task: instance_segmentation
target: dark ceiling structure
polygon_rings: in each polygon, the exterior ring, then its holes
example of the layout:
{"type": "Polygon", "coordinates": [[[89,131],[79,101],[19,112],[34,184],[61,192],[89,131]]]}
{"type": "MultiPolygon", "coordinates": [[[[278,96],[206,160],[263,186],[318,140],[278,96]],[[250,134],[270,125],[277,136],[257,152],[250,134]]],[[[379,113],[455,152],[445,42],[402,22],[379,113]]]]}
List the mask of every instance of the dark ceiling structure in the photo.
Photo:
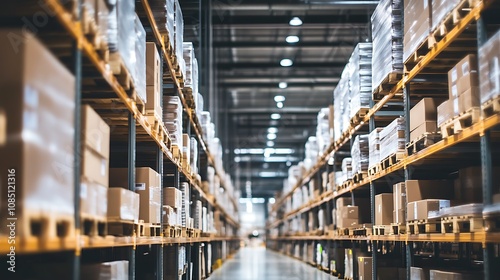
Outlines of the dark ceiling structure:
{"type": "Polygon", "coordinates": [[[205,100],[205,110],[210,110],[217,129],[217,134],[225,149],[224,159],[226,172],[231,174],[235,187],[241,188],[241,197],[271,197],[283,188],[283,180],[288,177],[288,166],[296,164],[304,158],[304,146],[308,137],[316,134],[316,121],[319,110],[333,103],[333,91],[355,45],[359,42],[369,41],[371,34],[370,17],[378,1],[329,1],[287,0],[271,1],[220,0],[216,1],[181,1],[185,19],[185,40],[194,42],[200,66],[200,90],[205,100]],[[289,59],[294,64],[286,68],[280,65],[281,59],[289,59]],[[303,22],[298,26],[292,26],[289,21],[296,16],[303,22]],[[275,131],[276,138],[268,136],[270,128],[275,131]],[[250,180],[251,194],[246,192],[250,180]]]}

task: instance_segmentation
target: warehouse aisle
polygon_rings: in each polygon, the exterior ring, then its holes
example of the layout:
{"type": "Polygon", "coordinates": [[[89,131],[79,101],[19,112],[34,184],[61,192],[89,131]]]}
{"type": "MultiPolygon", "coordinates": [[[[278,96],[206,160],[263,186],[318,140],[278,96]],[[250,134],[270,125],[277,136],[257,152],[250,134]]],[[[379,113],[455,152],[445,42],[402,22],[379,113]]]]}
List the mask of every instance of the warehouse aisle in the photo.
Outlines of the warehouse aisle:
{"type": "Polygon", "coordinates": [[[209,280],[299,280],[326,280],[337,279],[311,266],[299,261],[274,252],[261,247],[255,248],[243,248],[236,254],[234,258],[229,260],[220,268],[213,273],[209,280]]]}

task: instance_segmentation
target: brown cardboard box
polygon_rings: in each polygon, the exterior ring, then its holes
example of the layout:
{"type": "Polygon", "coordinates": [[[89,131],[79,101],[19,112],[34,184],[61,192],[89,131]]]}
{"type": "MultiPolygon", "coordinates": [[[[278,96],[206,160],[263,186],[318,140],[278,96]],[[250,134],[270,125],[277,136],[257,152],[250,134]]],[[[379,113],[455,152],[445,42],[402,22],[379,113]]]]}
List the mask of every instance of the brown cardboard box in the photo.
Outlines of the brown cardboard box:
{"type": "Polygon", "coordinates": [[[480,99],[479,87],[473,87],[471,88],[470,88],[460,95],[458,99],[459,103],[459,113],[461,113],[465,112],[474,107],[478,107],[480,106],[480,102],[479,97],[480,99]]]}
{"type": "Polygon", "coordinates": [[[428,219],[429,211],[438,211],[443,208],[447,208],[450,207],[450,200],[428,199],[424,200],[414,201],[408,203],[408,218],[407,216],[408,221],[417,220],[421,220],[428,219]]]}
{"type": "Polygon", "coordinates": [[[449,99],[456,98],[472,86],[478,86],[477,69],[477,58],[475,54],[470,54],[465,57],[459,62],[448,72],[449,88],[450,96],[449,94],[449,99]],[[455,89],[451,88],[455,85],[455,89]]]}
{"type": "Polygon", "coordinates": [[[97,214],[97,189],[94,183],[87,182],[86,180],[82,180],[80,187],[80,213],[83,218],[91,217],[95,217],[97,214]]]}
{"type": "Polygon", "coordinates": [[[460,78],[457,84],[458,95],[460,96],[461,95],[472,87],[479,87],[478,73],[477,72],[467,74],[460,78]]]}
{"type": "Polygon", "coordinates": [[[437,128],[436,121],[426,121],[410,132],[410,141],[416,140],[416,139],[420,137],[426,133],[431,132],[436,132],[437,130],[437,128]]]}
{"type": "Polygon", "coordinates": [[[480,56],[479,59],[479,65],[480,69],[479,74],[481,93],[480,103],[482,104],[492,99],[500,94],[500,54],[498,51],[500,48],[500,32],[498,32],[480,48],[478,52],[480,56]]]}
{"type": "Polygon", "coordinates": [[[392,217],[393,219],[393,211],[394,207],[393,202],[393,194],[391,193],[384,193],[375,196],[375,225],[389,225],[393,222],[392,217]]]}
{"type": "Polygon", "coordinates": [[[332,141],[334,136],[334,107],[335,106],[331,105],[329,107],[329,129],[330,141],[332,141]]]}
{"type": "MultiPolygon", "coordinates": [[[[29,222],[21,223],[21,221],[29,221],[28,213],[33,217],[56,216],[72,222],[74,215],[74,122],[75,88],[74,77],[59,60],[32,35],[19,29],[1,29],[0,34],[0,75],[0,120],[4,125],[0,125],[4,138],[0,145],[0,162],[1,172],[0,203],[1,207],[0,216],[3,222],[7,220],[8,190],[8,178],[15,177],[16,205],[16,216],[19,222],[16,228],[17,238],[29,235],[29,222]]],[[[8,235],[9,227],[1,226],[0,235],[8,235]]]]}
{"type": "Polygon", "coordinates": [[[135,188],[136,192],[140,195],[140,207],[139,218],[146,223],[160,223],[161,192],[160,183],[160,175],[152,169],[147,167],[141,168],[136,168],[136,184],[135,188]]]}
{"type": "Polygon", "coordinates": [[[393,194],[394,203],[393,201],[394,209],[395,210],[404,210],[406,207],[406,191],[405,182],[399,182],[401,183],[394,184],[393,187],[393,194]]]}
{"type": "Polygon", "coordinates": [[[97,9],[96,10],[96,21],[99,32],[99,35],[101,39],[101,42],[105,45],[107,45],[108,41],[108,26],[109,16],[110,12],[107,4],[108,0],[95,0],[97,9]]]}
{"type": "Polygon", "coordinates": [[[415,51],[418,46],[424,41],[420,40],[424,38],[428,35],[432,21],[430,5],[430,0],[404,0],[405,5],[404,12],[405,10],[404,23],[404,55],[403,60],[406,61],[410,54],[415,51]]]}
{"type": "Polygon", "coordinates": [[[359,222],[358,223],[358,219],[338,219],[337,222],[337,228],[349,228],[358,226],[359,222]]]}
{"type": "Polygon", "coordinates": [[[182,153],[183,161],[187,161],[187,165],[189,165],[190,159],[190,137],[188,134],[184,134],[182,135],[183,139],[183,144],[182,153]]]}
{"type": "Polygon", "coordinates": [[[358,270],[359,280],[371,280],[372,278],[372,257],[358,257],[358,270]]]}
{"type": "Polygon", "coordinates": [[[180,209],[182,204],[182,192],[178,189],[171,187],[166,187],[168,188],[164,188],[164,205],[166,205],[170,206],[175,209],[180,209]]]}
{"type": "Polygon", "coordinates": [[[454,272],[435,270],[430,270],[429,275],[430,273],[430,279],[433,280],[466,280],[483,279],[482,275],[478,275],[478,273],[464,272],[454,272]]]}
{"type": "Polygon", "coordinates": [[[358,208],[357,206],[345,206],[338,209],[337,210],[338,219],[359,219],[359,215],[358,208]]]}
{"type": "Polygon", "coordinates": [[[352,205],[352,199],[349,197],[340,197],[342,198],[338,198],[336,202],[336,209],[338,209],[345,206],[352,205]]]}
{"type": "Polygon", "coordinates": [[[161,62],[159,54],[155,43],[151,42],[147,42],[146,45],[146,86],[155,86],[160,87],[161,83],[161,78],[160,74],[161,70],[161,62]]]}
{"type": "Polygon", "coordinates": [[[436,121],[437,117],[436,105],[434,99],[430,98],[424,98],[419,102],[411,109],[410,114],[410,131],[414,130],[421,125],[429,121],[436,121]]]}
{"type": "MultiPolygon", "coordinates": [[[[459,185],[461,196],[460,202],[464,203],[482,203],[483,199],[482,192],[482,170],[480,166],[471,167],[460,169],[458,173],[459,175],[457,182],[459,185]]],[[[500,181],[500,167],[493,167],[492,172],[493,176],[491,181],[498,185],[493,185],[496,190],[500,181]]]]}
{"type": "Polygon", "coordinates": [[[437,107],[437,126],[441,128],[442,124],[449,120],[453,117],[453,111],[452,102],[449,101],[451,100],[446,100],[437,107]]]}
{"type": "Polygon", "coordinates": [[[139,212],[139,194],[123,188],[108,188],[108,204],[107,213],[108,219],[117,220],[127,220],[131,221],[138,222],[139,212]]]}
{"type": "Polygon", "coordinates": [[[104,158],[109,160],[110,146],[110,129],[106,122],[88,105],[83,105],[81,110],[82,120],[81,124],[82,134],[82,141],[86,147],[89,147],[104,158]]]}
{"type": "Polygon", "coordinates": [[[393,213],[393,221],[394,223],[405,224],[406,222],[406,210],[404,209],[400,209],[398,210],[394,210],[393,213]]]}
{"type": "Polygon", "coordinates": [[[442,180],[408,180],[405,182],[406,188],[406,193],[407,203],[420,200],[427,199],[454,199],[454,187],[452,181],[442,180]]]}
{"type": "Polygon", "coordinates": [[[96,213],[97,217],[102,218],[104,218],[103,219],[107,217],[108,195],[108,187],[97,184],[93,185],[96,189],[97,199],[96,205],[97,205],[96,209],[96,213]]]}
{"type": "Polygon", "coordinates": [[[429,280],[429,271],[422,268],[416,267],[411,267],[410,271],[410,275],[411,275],[410,279],[415,280],[429,280]]]}
{"type": "Polygon", "coordinates": [[[82,154],[81,163],[81,179],[90,182],[95,182],[108,187],[109,175],[109,160],[103,157],[92,150],[87,148],[85,148],[82,154]]]}

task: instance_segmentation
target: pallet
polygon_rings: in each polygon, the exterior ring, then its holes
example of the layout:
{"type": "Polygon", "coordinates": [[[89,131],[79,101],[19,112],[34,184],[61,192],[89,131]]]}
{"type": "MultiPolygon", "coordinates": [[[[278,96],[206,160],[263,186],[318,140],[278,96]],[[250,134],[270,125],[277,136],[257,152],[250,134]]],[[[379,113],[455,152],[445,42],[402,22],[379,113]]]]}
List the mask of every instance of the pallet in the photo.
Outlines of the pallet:
{"type": "Polygon", "coordinates": [[[396,235],[405,234],[406,232],[406,224],[396,223],[391,223],[391,233],[389,234],[396,235]]]}
{"type": "Polygon", "coordinates": [[[381,170],[385,170],[389,168],[391,166],[395,164],[401,160],[405,157],[406,157],[406,150],[402,150],[390,155],[390,156],[387,157],[380,162],[381,170]]]}
{"type": "Polygon", "coordinates": [[[376,87],[373,91],[373,95],[374,99],[377,99],[384,95],[385,95],[390,92],[395,85],[401,80],[403,76],[403,72],[391,72],[387,74],[387,75],[380,84],[380,85],[376,87]]]}
{"type": "Polygon", "coordinates": [[[181,228],[177,226],[165,225],[163,227],[163,234],[165,237],[172,238],[180,238],[181,236],[181,228]]]}
{"type": "Polygon", "coordinates": [[[182,90],[183,94],[184,92],[184,97],[186,101],[188,108],[185,109],[194,109],[196,108],[195,104],[196,105],[194,101],[193,90],[191,87],[184,87],[182,90]]]}
{"type": "Polygon", "coordinates": [[[466,216],[459,216],[443,217],[441,220],[441,233],[455,233],[476,232],[483,232],[484,230],[483,224],[483,220],[482,216],[464,215],[466,216]]]}
{"type": "Polygon", "coordinates": [[[352,230],[352,236],[371,236],[373,231],[374,230],[370,227],[364,227],[360,228],[356,228],[352,230]]]}
{"type": "Polygon", "coordinates": [[[351,119],[350,122],[351,125],[354,126],[360,123],[362,119],[363,119],[370,109],[371,108],[359,108],[359,109],[354,115],[351,119]]]}
{"type": "Polygon", "coordinates": [[[407,155],[411,155],[416,153],[438,142],[442,139],[440,132],[427,132],[416,139],[407,144],[406,149],[407,155]]]}
{"type": "Polygon", "coordinates": [[[382,171],[381,164],[379,163],[374,164],[373,166],[369,167],[368,171],[368,175],[370,176],[374,176],[380,172],[382,171]]]}
{"type": "Polygon", "coordinates": [[[88,215],[86,215],[82,213],[81,216],[81,227],[82,235],[88,236],[92,237],[99,236],[105,237],[107,234],[107,218],[105,217],[99,217],[88,215]]]}
{"type": "Polygon", "coordinates": [[[162,234],[162,227],[160,223],[143,223],[143,228],[141,231],[141,236],[152,237],[160,237],[162,234]]]}
{"type": "Polygon", "coordinates": [[[170,151],[171,145],[171,141],[169,137],[166,129],[163,123],[162,118],[153,113],[149,112],[146,111],[146,115],[145,116],[147,125],[149,126],[154,136],[158,138],[163,144],[164,142],[166,146],[170,151]]]}
{"type": "Polygon", "coordinates": [[[337,236],[349,236],[349,228],[337,228],[336,233],[337,236]]]}
{"type": "Polygon", "coordinates": [[[213,238],[214,238],[216,234],[212,232],[202,232],[201,235],[202,237],[213,238]]]}
{"type": "Polygon", "coordinates": [[[497,96],[482,104],[481,107],[482,115],[483,119],[491,116],[500,113],[500,96],[497,96]]]}
{"type": "Polygon", "coordinates": [[[419,234],[436,233],[440,233],[441,231],[441,223],[438,219],[434,220],[425,219],[427,220],[422,220],[408,221],[406,230],[407,234],[419,234]]]}
{"type": "Polygon", "coordinates": [[[340,191],[346,189],[347,189],[352,186],[353,182],[352,179],[349,179],[345,181],[340,185],[339,184],[336,188],[336,191],[340,191]]]}
{"type": "Polygon", "coordinates": [[[20,239],[20,247],[24,247],[51,248],[57,248],[74,246],[75,240],[75,232],[74,215],[65,215],[53,213],[31,212],[25,210],[22,216],[13,221],[9,220],[6,221],[6,225],[15,224],[16,228],[16,239],[20,239]]]}
{"type": "Polygon", "coordinates": [[[362,171],[360,172],[356,172],[358,173],[354,174],[352,179],[353,183],[358,183],[360,182],[367,177],[368,174],[367,171],[362,171]]]}
{"type": "Polygon", "coordinates": [[[200,238],[201,236],[201,230],[199,229],[194,229],[193,234],[193,238],[200,238]]]}
{"type": "Polygon", "coordinates": [[[109,235],[118,236],[139,236],[143,228],[141,228],[141,224],[140,223],[128,220],[109,219],[108,217],[108,233],[109,235]]]}
{"type": "Polygon", "coordinates": [[[171,146],[171,150],[173,157],[175,163],[180,164],[181,156],[181,150],[180,150],[178,145],[176,144],[172,144],[171,146]]]}
{"type": "Polygon", "coordinates": [[[449,137],[449,136],[457,134],[462,131],[462,130],[471,126],[479,121],[481,116],[481,111],[479,107],[473,107],[466,111],[467,112],[462,113],[455,117],[442,124],[442,126],[440,127],[443,138],[449,137]]]}
{"type": "Polygon", "coordinates": [[[90,44],[92,44],[94,48],[104,62],[109,62],[109,51],[108,44],[106,40],[107,36],[103,36],[100,31],[94,17],[90,13],[85,5],[81,7],[81,20],[80,20],[82,28],[83,33],[90,44]]]}
{"type": "Polygon", "coordinates": [[[373,225],[373,235],[387,235],[391,234],[392,227],[390,226],[392,225],[373,225]]]}

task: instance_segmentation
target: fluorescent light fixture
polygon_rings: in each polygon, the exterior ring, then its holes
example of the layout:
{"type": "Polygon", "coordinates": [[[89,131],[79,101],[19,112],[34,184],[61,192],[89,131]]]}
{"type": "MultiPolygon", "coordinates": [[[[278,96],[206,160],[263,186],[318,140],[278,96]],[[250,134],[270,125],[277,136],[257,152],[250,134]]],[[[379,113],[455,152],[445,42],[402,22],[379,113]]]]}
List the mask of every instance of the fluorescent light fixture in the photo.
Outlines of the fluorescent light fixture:
{"type": "Polygon", "coordinates": [[[269,198],[269,202],[270,204],[274,204],[275,202],[275,198],[269,198]]]}
{"type": "Polygon", "coordinates": [[[276,106],[278,106],[276,107],[280,109],[283,108],[284,105],[283,102],[277,102],[276,106]]]}
{"type": "Polygon", "coordinates": [[[289,67],[293,65],[293,61],[290,59],[283,59],[280,61],[280,65],[283,67],[289,67]]]}
{"type": "Polygon", "coordinates": [[[273,151],[275,154],[291,154],[295,153],[295,150],[294,149],[284,148],[277,148],[273,149],[273,151]]]}
{"type": "Polygon", "coordinates": [[[252,203],[257,204],[261,204],[265,202],[265,199],[263,198],[253,198],[251,199],[252,203]]]}
{"type": "Polygon", "coordinates": [[[267,146],[269,147],[273,147],[274,146],[274,142],[272,141],[267,141],[267,146]]]}
{"type": "Polygon", "coordinates": [[[253,211],[253,205],[251,201],[248,201],[246,204],[246,212],[248,213],[252,213],[253,211]]]}
{"type": "Polygon", "coordinates": [[[281,115],[277,113],[274,113],[271,115],[271,119],[276,120],[280,119],[281,117],[281,115]]]}
{"type": "Polygon", "coordinates": [[[281,95],[276,95],[274,98],[275,102],[284,102],[285,100],[285,96],[281,95]]]}
{"type": "Polygon", "coordinates": [[[275,127],[272,127],[268,128],[268,133],[274,133],[274,134],[278,132],[278,129],[275,127]]]}
{"type": "Polygon", "coordinates": [[[262,171],[264,172],[259,172],[259,176],[262,177],[270,178],[271,177],[275,177],[277,175],[276,172],[262,171]]]}
{"type": "Polygon", "coordinates": [[[283,89],[287,88],[288,84],[285,82],[280,82],[279,84],[279,88],[282,89],[283,89]]]}
{"type": "Polygon", "coordinates": [[[298,26],[302,25],[303,22],[302,21],[299,17],[294,17],[290,20],[289,24],[292,26],[298,26]]]}
{"type": "Polygon", "coordinates": [[[298,40],[300,40],[298,36],[292,35],[291,36],[287,36],[286,38],[286,42],[289,43],[296,43],[300,41],[298,40]]]}
{"type": "Polygon", "coordinates": [[[272,133],[268,133],[270,134],[267,134],[267,139],[271,140],[275,140],[277,137],[277,135],[272,133]]]}
{"type": "Polygon", "coordinates": [[[238,156],[234,158],[234,161],[238,163],[239,162],[241,161],[241,157],[238,156]]]}
{"type": "Polygon", "coordinates": [[[290,167],[292,165],[291,161],[287,161],[286,164],[286,166],[290,167]]]}
{"type": "Polygon", "coordinates": [[[265,202],[265,199],[263,198],[249,198],[243,197],[245,198],[239,198],[239,203],[246,204],[246,203],[261,204],[265,202]]]}

